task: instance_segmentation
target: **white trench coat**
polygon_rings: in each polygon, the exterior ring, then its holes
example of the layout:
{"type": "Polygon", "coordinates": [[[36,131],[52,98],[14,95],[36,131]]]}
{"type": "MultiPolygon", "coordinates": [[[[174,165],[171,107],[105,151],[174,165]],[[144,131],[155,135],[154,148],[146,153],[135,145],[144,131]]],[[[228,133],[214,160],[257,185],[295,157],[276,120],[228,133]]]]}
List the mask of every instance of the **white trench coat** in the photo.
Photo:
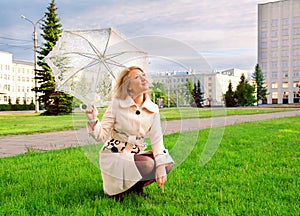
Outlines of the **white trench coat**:
{"type": "Polygon", "coordinates": [[[104,192],[111,196],[125,191],[142,179],[142,178],[134,162],[134,154],[142,153],[144,149],[144,137],[149,136],[153,153],[156,162],[156,166],[165,165],[165,166],[175,163],[164,146],[158,106],[152,102],[148,95],[142,107],[138,107],[135,103],[132,98],[128,96],[125,100],[114,98],[104,114],[101,120],[97,122],[93,130],[87,126],[90,135],[94,137],[96,140],[103,141],[104,145],[100,152],[100,166],[103,182],[104,192]],[[108,143],[113,143],[109,148],[108,143]],[[119,148],[117,152],[115,146],[119,148]]]}

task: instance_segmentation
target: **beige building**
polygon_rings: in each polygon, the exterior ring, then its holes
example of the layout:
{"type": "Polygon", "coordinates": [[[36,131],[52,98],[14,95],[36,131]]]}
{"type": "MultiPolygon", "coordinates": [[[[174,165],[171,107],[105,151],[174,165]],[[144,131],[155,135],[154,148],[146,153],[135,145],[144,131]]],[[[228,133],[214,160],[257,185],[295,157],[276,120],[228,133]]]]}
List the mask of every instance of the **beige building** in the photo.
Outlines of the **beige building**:
{"type": "Polygon", "coordinates": [[[32,90],[35,84],[34,75],[34,67],[33,63],[29,62],[13,60],[13,54],[6,52],[0,52],[0,104],[8,104],[10,99],[12,104],[17,104],[15,103],[24,104],[26,100],[26,104],[34,103],[34,93],[32,90]]]}
{"type": "Polygon", "coordinates": [[[271,2],[258,5],[258,62],[260,65],[266,81],[268,91],[267,104],[276,104],[295,103],[299,102],[299,91],[300,69],[300,0],[280,0],[282,1],[271,2]]]}

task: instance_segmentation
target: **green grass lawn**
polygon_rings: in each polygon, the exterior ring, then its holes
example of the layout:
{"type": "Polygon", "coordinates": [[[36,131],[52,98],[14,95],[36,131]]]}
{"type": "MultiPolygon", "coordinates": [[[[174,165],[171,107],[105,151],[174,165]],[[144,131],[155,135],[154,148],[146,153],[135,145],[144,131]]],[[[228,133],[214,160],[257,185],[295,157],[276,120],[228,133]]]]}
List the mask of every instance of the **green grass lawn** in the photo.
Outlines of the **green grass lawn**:
{"type": "MultiPolygon", "coordinates": [[[[165,145],[172,151],[181,139],[187,141],[181,145],[191,146],[190,142],[196,142],[192,150],[181,163],[180,155],[173,154],[177,165],[169,175],[163,194],[154,183],[144,190],[148,195],[147,201],[133,194],[126,197],[123,203],[118,203],[107,198],[103,193],[101,175],[99,169],[86,155],[83,147],[72,148],[43,152],[32,152],[28,154],[4,158],[0,158],[0,215],[143,215],[299,215],[300,209],[299,183],[300,175],[300,130],[300,116],[245,123],[227,126],[219,147],[210,160],[201,167],[199,163],[210,132],[209,129],[174,134],[165,136],[165,145]],[[195,134],[199,135],[196,140],[192,140],[195,134]]],[[[100,146],[90,146],[97,152],[100,146]]]]}
{"type": "MultiPolygon", "coordinates": [[[[42,116],[38,114],[34,113],[20,114],[0,114],[0,136],[16,134],[27,134],[40,132],[44,132],[65,130],[82,127],[85,127],[86,121],[85,115],[82,111],[81,113],[74,113],[69,115],[57,116],[42,116]]],[[[230,115],[253,114],[257,114],[286,111],[297,110],[296,108],[259,108],[253,107],[251,108],[229,108],[225,109],[219,108],[212,109],[206,108],[201,109],[193,108],[166,108],[160,109],[161,116],[163,120],[185,119],[190,118],[206,118],[214,116],[230,115]]],[[[102,108],[99,112],[99,119],[103,114],[104,110],[102,108]]]]}

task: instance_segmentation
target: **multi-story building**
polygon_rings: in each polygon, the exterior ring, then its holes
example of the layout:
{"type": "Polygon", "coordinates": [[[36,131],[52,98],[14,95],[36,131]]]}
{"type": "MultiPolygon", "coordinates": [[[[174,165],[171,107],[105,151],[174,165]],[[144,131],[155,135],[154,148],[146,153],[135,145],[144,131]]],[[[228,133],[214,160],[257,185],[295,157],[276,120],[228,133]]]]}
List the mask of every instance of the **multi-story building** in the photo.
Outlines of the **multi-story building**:
{"type": "Polygon", "coordinates": [[[35,87],[34,72],[34,67],[33,63],[29,62],[13,60],[13,54],[6,52],[0,52],[0,104],[7,104],[10,102],[13,104],[19,103],[20,104],[24,104],[26,101],[26,104],[34,103],[34,92],[31,90],[35,87]]]}
{"type": "Polygon", "coordinates": [[[186,88],[187,79],[196,84],[199,79],[202,90],[203,94],[204,92],[203,98],[205,99],[204,103],[205,105],[222,106],[224,105],[224,95],[228,89],[229,82],[231,82],[234,91],[240,80],[241,75],[244,74],[247,78],[247,72],[237,69],[231,69],[219,72],[209,71],[205,73],[201,73],[185,71],[178,71],[154,73],[156,74],[151,77],[151,82],[160,82],[166,86],[169,98],[175,103],[179,106],[189,105],[190,98],[186,93],[187,89],[186,88]]]}
{"type": "Polygon", "coordinates": [[[267,104],[276,104],[295,103],[299,102],[300,58],[300,0],[280,0],[280,1],[258,4],[258,62],[260,65],[266,82],[268,94],[267,99],[267,104]]]}

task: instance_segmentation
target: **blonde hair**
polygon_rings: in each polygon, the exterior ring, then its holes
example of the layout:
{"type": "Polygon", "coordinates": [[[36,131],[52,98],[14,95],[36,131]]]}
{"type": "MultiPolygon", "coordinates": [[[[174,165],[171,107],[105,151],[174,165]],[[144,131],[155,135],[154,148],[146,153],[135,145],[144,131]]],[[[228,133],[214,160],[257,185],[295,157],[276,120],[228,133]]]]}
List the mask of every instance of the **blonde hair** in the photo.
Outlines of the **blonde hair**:
{"type": "Polygon", "coordinates": [[[130,82],[130,78],[128,75],[131,71],[137,69],[144,73],[144,72],[140,67],[136,66],[130,66],[132,67],[127,67],[122,70],[118,76],[115,86],[112,93],[112,96],[116,98],[122,99],[124,100],[130,93],[128,89],[129,87],[130,82]]]}

